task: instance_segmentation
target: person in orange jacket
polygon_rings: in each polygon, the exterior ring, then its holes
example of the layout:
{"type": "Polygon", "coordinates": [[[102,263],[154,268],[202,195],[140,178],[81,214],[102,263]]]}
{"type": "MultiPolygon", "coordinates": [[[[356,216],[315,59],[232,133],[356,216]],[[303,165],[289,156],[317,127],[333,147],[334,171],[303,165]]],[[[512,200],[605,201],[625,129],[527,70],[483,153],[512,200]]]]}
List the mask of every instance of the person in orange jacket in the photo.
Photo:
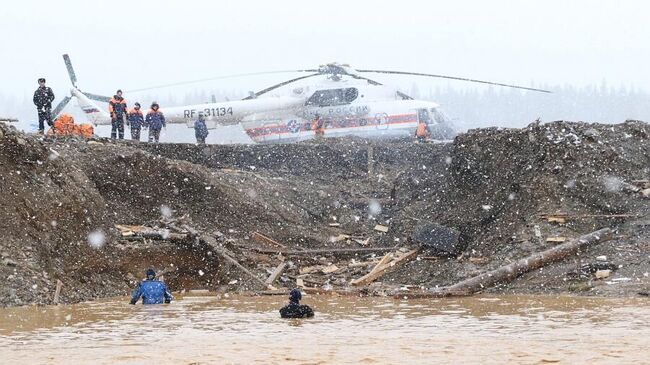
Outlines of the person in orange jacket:
{"type": "Polygon", "coordinates": [[[424,143],[429,135],[426,123],[423,121],[418,122],[418,123],[415,135],[417,142],[424,143]]]}
{"type": "Polygon", "coordinates": [[[316,114],[314,119],[311,124],[311,129],[315,134],[315,138],[321,138],[324,136],[325,130],[324,121],[319,114],[316,114]]]}
{"type": "Polygon", "coordinates": [[[119,132],[119,139],[124,139],[124,127],[125,117],[127,113],[127,106],[126,102],[122,96],[122,91],[118,89],[116,93],[113,97],[109,102],[109,111],[111,118],[111,138],[115,139],[118,132],[119,132]]]}
{"type": "Polygon", "coordinates": [[[143,113],[140,108],[141,108],[140,103],[136,102],[133,109],[130,109],[127,115],[127,125],[129,125],[131,130],[131,139],[140,142],[140,137],[141,129],[144,123],[144,118],[143,113]]]}

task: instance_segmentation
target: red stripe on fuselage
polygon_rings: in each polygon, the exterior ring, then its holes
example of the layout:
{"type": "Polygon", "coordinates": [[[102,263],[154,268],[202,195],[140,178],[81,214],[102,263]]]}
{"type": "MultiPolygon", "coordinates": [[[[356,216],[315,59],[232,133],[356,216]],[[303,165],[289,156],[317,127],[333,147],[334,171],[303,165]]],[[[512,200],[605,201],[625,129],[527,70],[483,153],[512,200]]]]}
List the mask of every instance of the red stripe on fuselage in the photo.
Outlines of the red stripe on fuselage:
{"type": "MultiPolygon", "coordinates": [[[[347,128],[355,128],[371,126],[380,126],[407,123],[412,123],[417,122],[417,114],[399,114],[401,115],[386,116],[387,121],[381,122],[375,118],[358,118],[327,120],[325,120],[326,131],[347,128]]],[[[252,138],[257,138],[271,135],[286,134],[292,134],[311,130],[311,122],[301,122],[299,130],[291,132],[287,124],[260,127],[245,129],[246,133],[252,138]]]]}

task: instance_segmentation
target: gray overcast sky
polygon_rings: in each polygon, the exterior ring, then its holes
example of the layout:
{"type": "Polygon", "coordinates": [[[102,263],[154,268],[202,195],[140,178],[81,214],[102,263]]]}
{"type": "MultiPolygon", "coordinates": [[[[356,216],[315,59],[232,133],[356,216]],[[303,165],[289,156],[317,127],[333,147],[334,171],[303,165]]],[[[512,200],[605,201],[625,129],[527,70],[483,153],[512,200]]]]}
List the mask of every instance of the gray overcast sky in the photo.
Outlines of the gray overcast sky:
{"type": "MultiPolygon", "coordinates": [[[[308,67],[331,61],[346,62],[357,68],[379,68],[444,74],[528,85],[534,83],[586,85],[606,79],[612,85],[632,85],[646,90],[650,89],[650,28],[647,24],[650,7],[645,1],[355,1],[196,1],[192,0],[112,2],[87,0],[51,1],[21,0],[3,4],[0,10],[2,55],[0,59],[0,94],[21,94],[34,91],[37,77],[44,76],[60,96],[69,85],[61,57],[64,52],[71,55],[83,90],[110,95],[118,88],[130,89],[177,81],[228,74],[308,67]]],[[[267,86],[258,80],[247,78],[234,87],[257,89],[267,86]]]]}

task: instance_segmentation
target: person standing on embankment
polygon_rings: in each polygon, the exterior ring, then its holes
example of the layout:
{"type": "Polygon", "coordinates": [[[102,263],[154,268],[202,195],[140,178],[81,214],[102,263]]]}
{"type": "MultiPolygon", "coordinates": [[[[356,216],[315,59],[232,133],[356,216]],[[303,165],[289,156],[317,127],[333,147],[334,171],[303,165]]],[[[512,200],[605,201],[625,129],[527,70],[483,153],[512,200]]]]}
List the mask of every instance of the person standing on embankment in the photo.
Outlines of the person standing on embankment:
{"type": "Polygon", "coordinates": [[[50,87],[45,86],[46,78],[39,78],[38,81],[39,86],[34,93],[33,99],[33,103],[36,105],[38,114],[39,122],[39,127],[38,132],[42,135],[44,132],[44,125],[46,121],[49,127],[53,126],[51,111],[52,106],[52,102],[55,98],[53,91],[50,87]]]}
{"type": "Polygon", "coordinates": [[[153,102],[149,111],[146,116],[145,121],[145,128],[149,127],[149,136],[148,138],[149,142],[159,142],[160,134],[162,128],[166,126],[165,118],[162,112],[159,111],[159,105],[157,102],[153,102]]]}

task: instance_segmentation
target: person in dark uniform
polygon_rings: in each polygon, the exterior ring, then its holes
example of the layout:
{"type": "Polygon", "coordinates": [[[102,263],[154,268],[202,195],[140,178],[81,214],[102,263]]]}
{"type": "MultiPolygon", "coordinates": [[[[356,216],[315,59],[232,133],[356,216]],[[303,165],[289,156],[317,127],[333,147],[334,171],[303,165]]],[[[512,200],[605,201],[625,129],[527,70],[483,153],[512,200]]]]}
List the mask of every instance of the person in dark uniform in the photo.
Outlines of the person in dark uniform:
{"type": "Polygon", "coordinates": [[[129,110],[127,117],[127,125],[129,125],[131,130],[131,134],[132,140],[140,142],[140,137],[141,129],[144,123],[143,111],[142,113],[140,103],[136,102],[133,109],[129,110]]]}
{"type": "Polygon", "coordinates": [[[195,122],[194,127],[195,131],[195,135],[197,142],[197,144],[205,144],[205,141],[209,133],[208,130],[203,113],[199,113],[198,118],[195,122]]]}
{"type": "Polygon", "coordinates": [[[109,111],[111,119],[111,138],[114,140],[119,132],[119,139],[124,139],[124,127],[125,119],[127,112],[127,104],[122,95],[122,91],[118,89],[113,98],[110,99],[109,104],[109,111]]]}
{"type": "Polygon", "coordinates": [[[314,316],[314,312],[309,306],[305,305],[300,305],[299,302],[302,297],[300,290],[295,288],[290,291],[289,296],[289,304],[280,309],[281,318],[309,318],[314,316]]]}
{"type": "Polygon", "coordinates": [[[173,298],[168,289],[165,283],[155,279],[156,274],[153,269],[148,269],[146,272],[146,280],[139,283],[137,288],[133,292],[130,304],[135,305],[138,301],[141,296],[142,298],[142,304],[154,304],[171,303],[173,298]]]}
{"type": "Polygon", "coordinates": [[[149,129],[149,136],[148,138],[149,142],[159,142],[160,134],[162,128],[166,128],[166,124],[165,119],[163,113],[159,109],[159,104],[154,101],[151,106],[151,108],[146,115],[145,120],[144,127],[149,129]]]}
{"type": "Polygon", "coordinates": [[[42,134],[44,133],[44,125],[46,121],[49,127],[53,125],[51,111],[52,106],[52,102],[55,97],[53,92],[51,88],[45,86],[46,79],[40,77],[38,80],[39,88],[34,92],[33,101],[37,108],[39,121],[39,128],[38,132],[42,134]]]}

